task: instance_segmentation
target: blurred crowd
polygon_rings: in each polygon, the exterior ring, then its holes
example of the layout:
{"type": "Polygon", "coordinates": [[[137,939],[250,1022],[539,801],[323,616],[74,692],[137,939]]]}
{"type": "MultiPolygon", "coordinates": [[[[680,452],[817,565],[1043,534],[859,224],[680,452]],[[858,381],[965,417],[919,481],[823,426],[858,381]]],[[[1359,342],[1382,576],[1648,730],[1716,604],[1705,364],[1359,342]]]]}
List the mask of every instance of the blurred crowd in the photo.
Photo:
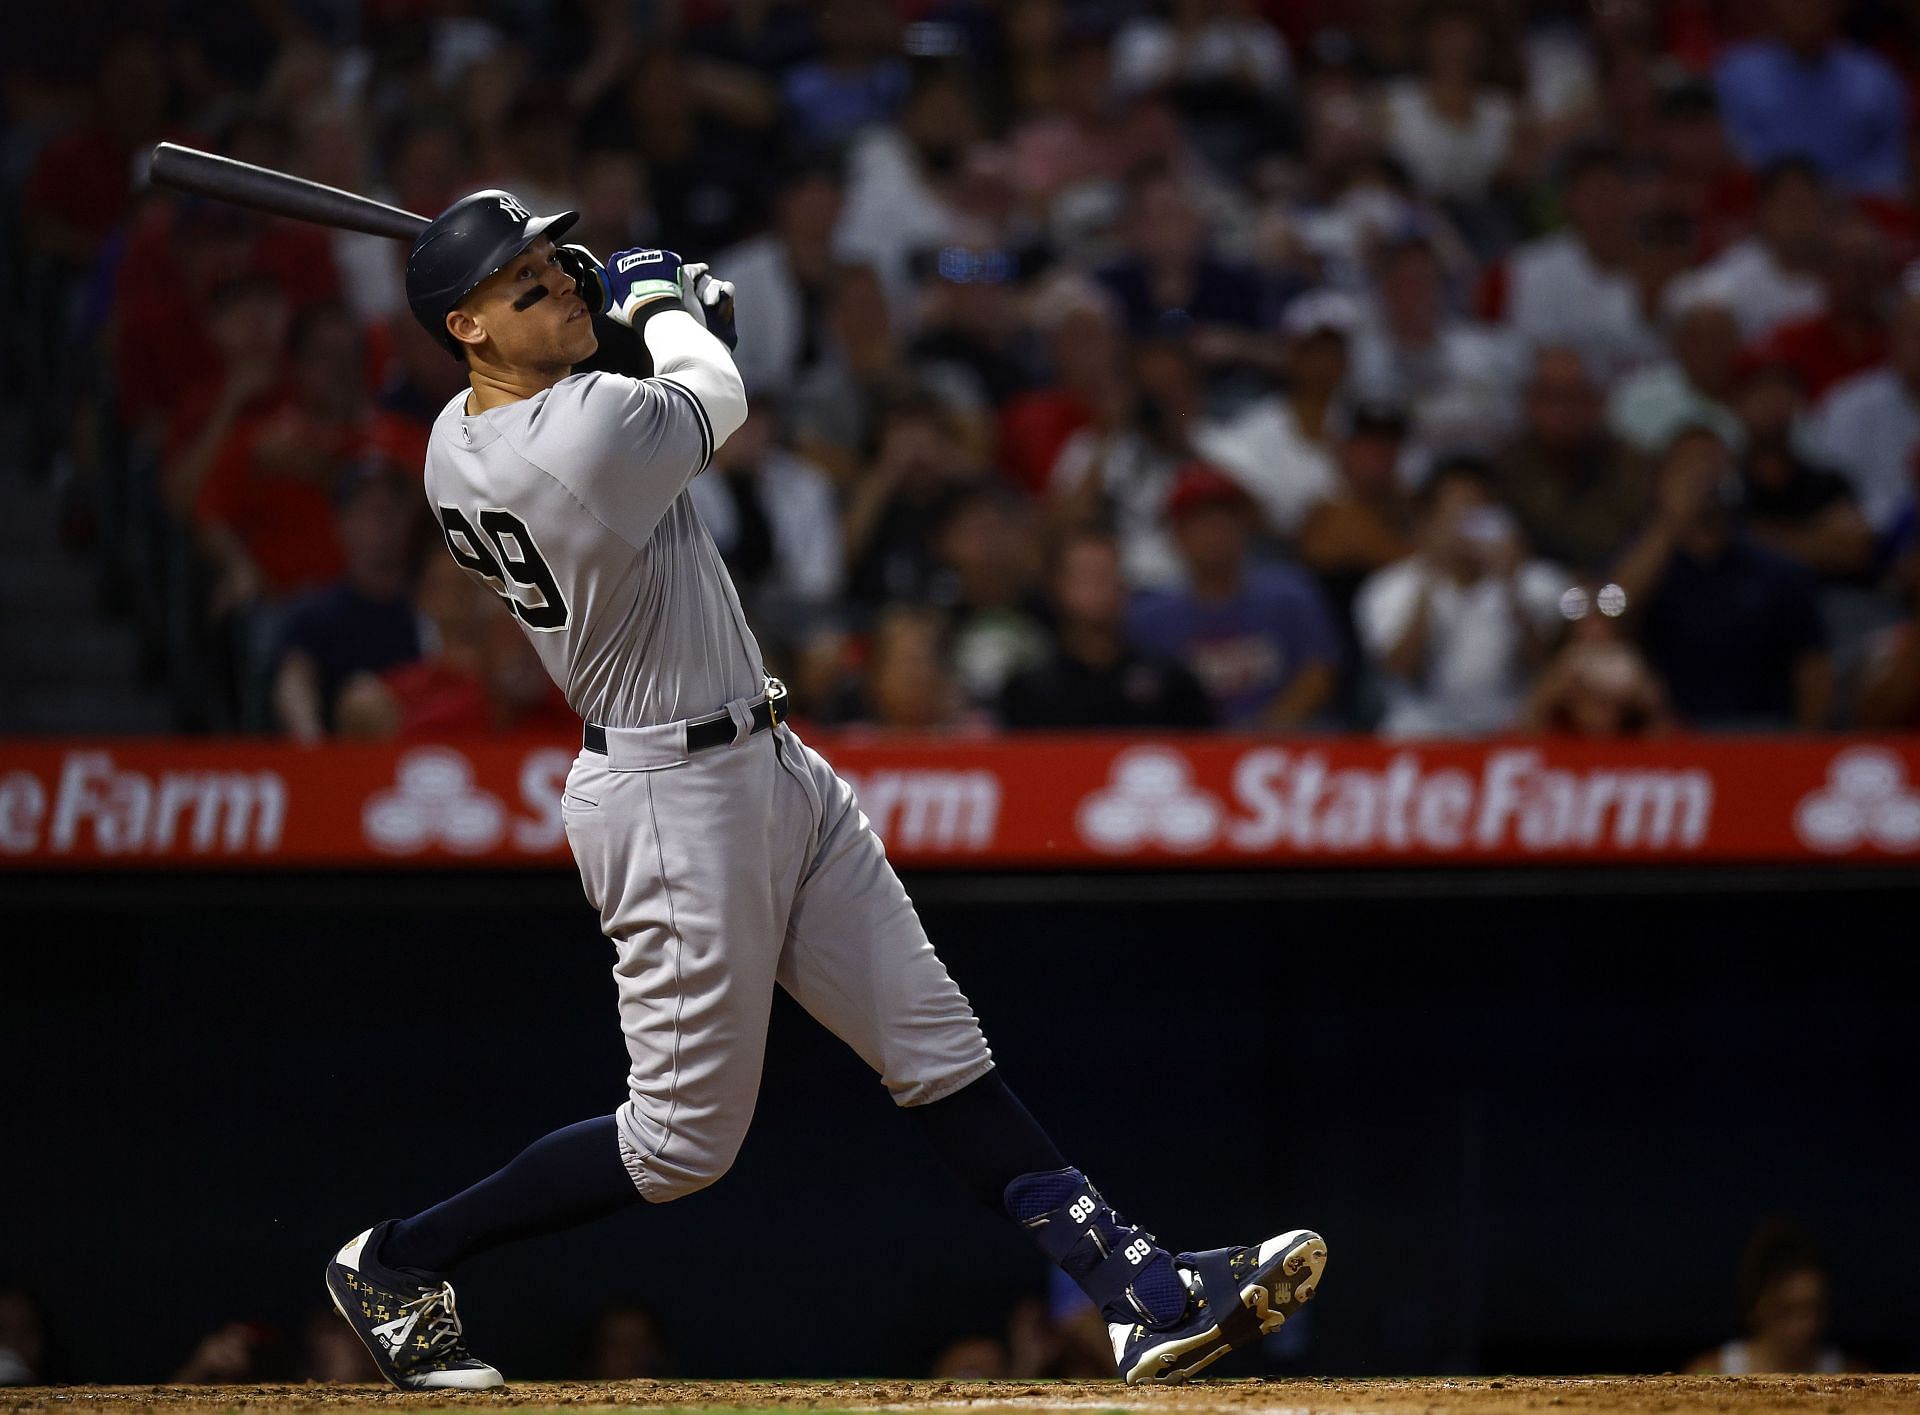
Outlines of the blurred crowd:
{"type": "Polygon", "coordinates": [[[183,730],[278,730],[300,740],[437,736],[570,720],[498,602],[437,554],[418,488],[427,427],[463,374],[406,312],[400,243],[265,219],[149,187],[144,154],[169,137],[433,214],[470,189],[504,186],[536,211],[579,208],[578,238],[598,252],[665,244],[734,280],[752,417],[692,488],[768,652],[808,721],[912,730],[1141,726],[1374,731],[1394,736],[1920,726],[1920,264],[1910,85],[1920,70],[1920,5],[1910,0],[891,0],[226,0],[205,6],[147,0],[68,28],[58,57],[9,62],[7,177],[24,251],[15,335],[36,469],[60,478],[70,541],[97,546],[154,639],[183,730]]]}

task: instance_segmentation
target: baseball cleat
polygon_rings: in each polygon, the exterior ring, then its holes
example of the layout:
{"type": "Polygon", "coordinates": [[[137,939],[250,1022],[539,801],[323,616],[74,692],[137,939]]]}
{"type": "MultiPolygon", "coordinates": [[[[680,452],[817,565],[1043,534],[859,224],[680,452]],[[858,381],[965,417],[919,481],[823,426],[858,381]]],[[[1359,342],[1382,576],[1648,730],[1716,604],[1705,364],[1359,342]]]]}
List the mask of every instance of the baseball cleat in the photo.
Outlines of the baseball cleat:
{"type": "Polygon", "coordinates": [[[346,1244],[326,1266],[326,1287],[333,1305],[364,1344],[383,1376],[402,1389],[490,1389],[504,1385],[504,1377],[494,1368],[474,1358],[465,1347],[451,1283],[418,1282],[379,1270],[363,1255],[374,1230],[367,1230],[346,1244]]]}
{"type": "Polygon", "coordinates": [[[1187,1379],[1232,1350],[1246,1346],[1279,1329],[1316,1291],[1328,1257],[1325,1242],[1317,1233],[1297,1229],[1251,1246],[1178,1254],[1174,1264],[1189,1292],[1188,1309],[1178,1321],[1160,1326],[1108,1323],[1120,1375],[1128,1384],[1175,1383],[1187,1379]]]}

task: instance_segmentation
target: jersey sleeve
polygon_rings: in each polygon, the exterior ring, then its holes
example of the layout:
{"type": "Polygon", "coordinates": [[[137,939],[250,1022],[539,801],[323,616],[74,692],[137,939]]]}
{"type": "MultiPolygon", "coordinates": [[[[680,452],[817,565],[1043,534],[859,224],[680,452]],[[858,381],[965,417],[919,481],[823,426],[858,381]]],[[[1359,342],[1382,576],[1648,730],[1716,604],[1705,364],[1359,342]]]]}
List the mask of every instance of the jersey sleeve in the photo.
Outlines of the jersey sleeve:
{"type": "Polygon", "coordinates": [[[644,332],[657,374],[643,380],[608,372],[588,373],[557,384],[527,428],[526,445],[516,449],[566,487],[593,515],[636,545],[645,539],[693,477],[706,467],[715,449],[745,420],[746,400],[739,375],[725,347],[688,315],[675,311],[649,319],[644,332]]]}

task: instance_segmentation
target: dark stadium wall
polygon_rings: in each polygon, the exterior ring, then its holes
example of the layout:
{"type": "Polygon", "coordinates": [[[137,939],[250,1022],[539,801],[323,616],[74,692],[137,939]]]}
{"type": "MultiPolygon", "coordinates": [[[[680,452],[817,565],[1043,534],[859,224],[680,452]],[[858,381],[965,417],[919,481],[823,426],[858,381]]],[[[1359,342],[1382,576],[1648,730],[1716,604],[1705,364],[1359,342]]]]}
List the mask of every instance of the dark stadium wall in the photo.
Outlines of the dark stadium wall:
{"type": "MultiPolygon", "coordinates": [[[[1731,1334],[1731,1275],[1746,1233],[1764,1215],[1796,1214],[1824,1244],[1836,1274],[1835,1336],[1881,1363],[1915,1364],[1920,1265],[1914,1261],[1914,901],[1911,878],[1747,879],[1734,889],[1612,875],[1551,880],[1456,876],[1433,889],[1389,877],[1134,881],[1130,898],[1085,880],[915,880],[929,928],[980,1012],[1009,1079],[1124,1211],[1180,1247],[1210,1246],[1309,1223],[1330,1238],[1329,1283],[1292,1344],[1221,1372],[1662,1369],[1731,1334]]],[[[256,1318],[294,1334],[321,1303],[320,1262],[361,1225],[420,1206],[488,1171],[546,1129],[619,1103],[625,1066],[603,941],[570,876],[8,878],[0,888],[0,1283],[22,1281],[43,1299],[68,1377],[161,1380],[221,1321],[256,1318]]],[[[480,1260],[460,1285],[473,1347],[517,1376],[570,1374],[589,1318],[608,1300],[639,1296],[660,1309],[689,1375],[909,1374],[954,1335],[999,1329],[1011,1301],[1042,1286],[1040,1262],[1005,1222],[971,1209],[855,1058],[790,1005],[779,1008],[755,1128],[732,1175],[694,1198],[480,1260]]]]}

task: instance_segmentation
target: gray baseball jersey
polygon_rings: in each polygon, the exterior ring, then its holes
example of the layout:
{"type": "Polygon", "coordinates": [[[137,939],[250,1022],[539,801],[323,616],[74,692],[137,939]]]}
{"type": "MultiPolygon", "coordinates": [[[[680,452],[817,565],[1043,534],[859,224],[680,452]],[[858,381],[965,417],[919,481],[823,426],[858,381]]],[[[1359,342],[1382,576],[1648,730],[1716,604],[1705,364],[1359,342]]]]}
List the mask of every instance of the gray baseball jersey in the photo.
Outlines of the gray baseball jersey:
{"type": "Polygon", "coordinates": [[[600,372],[574,375],[532,397],[470,417],[464,392],[449,402],[434,424],[426,467],[426,492],[454,558],[505,598],[573,710],[606,727],[636,728],[709,713],[730,700],[758,692],[764,677],[761,655],[715,545],[684,491],[746,414],[744,400],[715,370],[712,355],[726,351],[688,314],[655,315],[645,329],[660,374],[647,380],[600,372]]]}
{"type": "Polygon", "coordinates": [[[615,947],[614,971],[629,1057],[628,1098],[615,1115],[624,1160],[642,1196],[659,1203],[703,1187],[729,1167],[753,1115],[773,986],[778,983],[876,1069],[898,1104],[921,1104],[953,1092],[991,1069],[991,1057],[970,1007],[930,945],[913,907],[847,784],[788,727],[748,734],[748,706],[764,692],[761,656],[723,563],[686,489],[746,413],[742,382],[725,348],[688,314],[670,310],[643,326],[657,375],[644,381],[602,373],[571,376],[536,396],[469,417],[464,393],[442,410],[430,440],[425,489],[454,559],[504,597],[576,712],[606,728],[607,752],[580,752],[566,781],[561,814],[587,895],[615,947]],[[689,755],[680,721],[726,709],[737,724],[733,744],[689,755]]]}

